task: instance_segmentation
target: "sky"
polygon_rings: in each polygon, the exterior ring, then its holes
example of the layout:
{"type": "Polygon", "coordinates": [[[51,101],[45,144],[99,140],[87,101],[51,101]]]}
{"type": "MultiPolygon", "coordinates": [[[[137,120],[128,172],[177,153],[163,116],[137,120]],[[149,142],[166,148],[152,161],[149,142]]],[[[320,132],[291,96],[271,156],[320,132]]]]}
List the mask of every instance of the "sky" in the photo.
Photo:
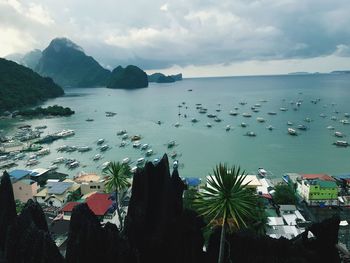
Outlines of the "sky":
{"type": "Polygon", "coordinates": [[[350,70],[350,0],[150,0],[98,0],[40,0],[0,0],[0,57],[15,53],[24,53],[37,48],[43,50],[54,37],[67,37],[84,49],[85,53],[92,56],[102,65],[107,68],[113,68],[119,64],[124,65],[133,64],[141,67],[149,73],[160,71],[169,74],[181,72],[187,77],[284,74],[290,72],[306,71],[311,72],[328,72],[334,70],[350,70]]]}

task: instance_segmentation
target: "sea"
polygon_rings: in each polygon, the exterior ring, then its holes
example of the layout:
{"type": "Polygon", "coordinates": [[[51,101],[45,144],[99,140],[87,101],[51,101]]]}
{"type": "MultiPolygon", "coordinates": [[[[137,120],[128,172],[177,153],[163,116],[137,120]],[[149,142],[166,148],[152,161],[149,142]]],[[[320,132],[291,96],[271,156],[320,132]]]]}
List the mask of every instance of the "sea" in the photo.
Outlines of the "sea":
{"type": "MultiPolygon", "coordinates": [[[[121,161],[125,158],[131,158],[130,166],[135,166],[137,159],[144,158],[149,162],[168,154],[170,170],[174,160],[178,160],[178,168],[180,176],[202,178],[212,173],[214,167],[220,163],[225,163],[229,166],[238,166],[247,173],[256,173],[258,168],[265,168],[273,178],[280,178],[285,173],[325,173],[336,175],[350,172],[350,148],[332,145],[336,140],[349,140],[350,126],[339,121],[346,119],[346,113],[350,113],[350,74],[312,74],[306,75],[253,76],[241,77],[193,78],[167,84],[150,83],[148,88],[132,90],[116,90],[104,88],[70,88],[65,90],[65,96],[47,101],[40,106],[59,105],[71,108],[76,113],[69,117],[22,120],[0,120],[0,128],[4,134],[12,135],[20,125],[29,124],[35,126],[48,125],[42,136],[66,129],[73,129],[76,135],[45,145],[51,149],[50,154],[41,158],[38,165],[29,169],[50,167],[52,161],[61,156],[78,160],[81,166],[70,171],[62,164],[57,171],[74,176],[81,172],[102,173],[102,163],[109,161],[121,161]],[[123,139],[116,133],[124,128],[129,135],[141,135],[141,144],[149,144],[154,153],[151,157],[145,157],[145,151],[134,147],[129,139],[126,147],[118,147],[123,139]],[[57,152],[57,148],[63,145],[92,147],[91,151],[82,153],[78,152],[68,153],[57,152]],[[102,137],[111,148],[102,153],[103,157],[100,161],[93,161],[92,157],[100,151],[96,141],[102,137]],[[196,108],[199,104],[208,109],[207,114],[200,114],[196,108]],[[286,130],[290,127],[297,130],[298,136],[290,136],[286,130]],[[217,122],[206,116],[210,113],[216,115],[223,121],[217,122]],[[177,145],[169,150],[166,144],[173,139],[177,145]],[[345,138],[338,138],[333,135],[336,130],[344,134],[345,138]],[[300,123],[308,127],[305,131],[296,129],[300,123]],[[112,117],[105,117],[108,111],[118,113],[112,117]],[[258,103],[257,108],[260,112],[252,112],[251,107],[258,103]],[[245,136],[248,131],[255,132],[255,137],[245,136]],[[242,117],[243,112],[253,114],[250,118],[242,117]],[[230,116],[229,111],[239,112],[238,116],[230,116]],[[264,118],[265,122],[257,122],[258,117],[264,118]],[[169,156],[175,152],[177,156],[173,159],[169,156]],[[270,125],[274,126],[273,131],[266,128],[270,125]],[[191,118],[196,118],[199,122],[193,123],[191,118]],[[248,127],[241,127],[242,122],[246,123],[248,127]],[[224,128],[228,125],[232,128],[228,131],[224,128]],[[335,130],[329,130],[327,126],[333,126],[335,130]],[[211,128],[207,127],[208,121],[212,124],[211,128]],[[292,126],[287,125],[288,121],[293,122],[292,126]],[[301,102],[300,106],[296,106],[297,101],[301,102]],[[268,112],[277,112],[269,116],[268,112]],[[95,121],[88,122],[88,117],[95,121]],[[284,107],[288,111],[280,111],[284,107]]],[[[25,159],[12,169],[25,169],[25,159]]]]}

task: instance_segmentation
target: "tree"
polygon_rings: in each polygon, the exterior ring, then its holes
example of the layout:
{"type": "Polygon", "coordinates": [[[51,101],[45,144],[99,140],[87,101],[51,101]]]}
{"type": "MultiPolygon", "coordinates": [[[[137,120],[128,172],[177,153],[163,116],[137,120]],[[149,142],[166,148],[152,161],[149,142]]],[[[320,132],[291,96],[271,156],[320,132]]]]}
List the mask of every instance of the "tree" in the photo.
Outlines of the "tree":
{"type": "Polygon", "coordinates": [[[122,212],[121,210],[122,206],[121,201],[121,197],[125,191],[126,190],[130,187],[130,184],[128,180],[131,176],[132,175],[130,167],[126,164],[122,164],[119,162],[111,162],[103,171],[104,174],[108,176],[108,178],[106,182],[106,191],[109,192],[115,192],[115,196],[116,208],[120,225],[120,231],[123,227],[122,212]]]}
{"type": "Polygon", "coordinates": [[[210,218],[214,221],[219,220],[221,225],[221,233],[219,255],[218,262],[222,263],[224,259],[224,248],[226,229],[228,225],[231,225],[237,229],[247,227],[247,221],[252,219],[254,216],[254,212],[253,212],[257,202],[257,197],[251,190],[246,187],[248,183],[243,185],[243,182],[246,176],[239,168],[234,167],[230,169],[224,164],[219,163],[213,171],[213,175],[209,175],[206,186],[199,193],[194,202],[198,212],[202,215],[210,218]]]}
{"type": "Polygon", "coordinates": [[[297,203],[297,199],[294,191],[290,185],[282,184],[280,184],[275,186],[275,192],[273,195],[273,199],[275,203],[280,204],[291,204],[295,205],[297,203]]]}

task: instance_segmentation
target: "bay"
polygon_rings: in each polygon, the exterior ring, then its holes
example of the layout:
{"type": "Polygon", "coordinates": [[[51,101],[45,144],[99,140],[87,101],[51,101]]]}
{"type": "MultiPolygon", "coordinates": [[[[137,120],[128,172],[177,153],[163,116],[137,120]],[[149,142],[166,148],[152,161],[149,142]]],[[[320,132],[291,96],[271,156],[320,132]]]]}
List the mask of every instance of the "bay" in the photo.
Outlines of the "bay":
{"type": "MultiPolygon", "coordinates": [[[[325,173],[336,174],[350,172],[349,158],[350,148],[340,148],[331,144],[337,140],[332,131],[325,128],[330,125],[347,136],[341,140],[346,140],[350,133],[350,125],[340,124],[339,119],[345,119],[344,113],[349,112],[350,75],[321,74],[317,75],[299,75],[185,79],[171,84],[159,84],[151,83],[148,88],[133,90],[114,90],[103,88],[67,88],[65,96],[47,101],[41,106],[58,105],[71,108],[77,113],[70,117],[28,120],[24,122],[33,126],[48,125],[44,135],[66,129],[75,129],[75,136],[49,144],[51,154],[42,158],[37,166],[45,168],[56,158],[62,156],[79,160],[83,166],[69,171],[62,165],[59,170],[73,176],[80,171],[101,173],[101,163],[108,161],[120,161],[128,156],[133,162],[132,167],[138,158],[145,157],[143,150],[133,148],[131,143],[124,148],[118,147],[122,139],[116,134],[118,130],[126,129],[129,135],[141,134],[141,143],[148,143],[156,154],[147,159],[159,158],[165,153],[177,152],[180,165],[179,170],[180,176],[189,177],[204,177],[220,162],[225,162],[230,165],[239,165],[248,172],[256,172],[259,167],[263,167],[273,173],[274,177],[279,177],[286,172],[309,173],[325,173]],[[87,145],[93,147],[92,151],[84,153],[57,153],[56,149],[63,144],[76,146],[87,145]],[[104,158],[95,163],[91,157],[100,152],[95,142],[100,138],[104,138],[111,149],[103,153],[104,158]],[[307,131],[298,131],[299,136],[290,136],[287,132],[287,121],[293,122],[294,129],[299,123],[308,126],[307,131]],[[208,109],[208,113],[216,113],[223,121],[217,122],[198,112],[195,106],[199,103],[208,109]],[[167,142],[175,139],[177,146],[168,150],[167,142]],[[251,105],[260,104],[259,112],[252,114],[251,105]],[[233,107],[238,107],[239,116],[230,116],[229,111],[236,111],[233,107]],[[105,117],[105,111],[117,112],[115,117],[105,117]],[[257,133],[256,137],[243,136],[248,130],[257,133]],[[303,102],[297,111],[293,110],[298,99],[303,102]],[[252,118],[243,118],[243,112],[251,112],[252,118]],[[266,119],[265,123],[256,122],[257,116],[266,119]],[[248,128],[239,127],[242,122],[248,123],[248,128]],[[275,129],[270,132],[266,127],[271,124],[275,129]],[[200,122],[192,123],[190,118],[196,118],[200,122]],[[226,125],[231,125],[231,131],[225,131],[226,125]],[[208,121],[212,124],[212,128],[205,127],[208,121]],[[277,115],[268,115],[269,111],[275,111],[277,115]],[[93,122],[87,122],[86,118],[93,118],[93,122]],[[338,120],[331,120],[331,116],[336,116],[338,120]],[[312,122],[305,122],[305,118],[310,118],[312,122]],[[279,111],[284,106],[288,111],[279,111]],[[320,117],[321,113],[326,114],[325,118],[320,117]],[[248,104],[240,105],[241,100],[248,104]],[[180,127],[175,127],[175,123],[179,123],[180,127]],[[158,119],[162,124],[157,124],[158,119]]],[[[0,120],[0,128],[10,135],[22,122],[0,120]]],[[[26,161],[20,161],[18,168],[24,168],[26,161]]]]}

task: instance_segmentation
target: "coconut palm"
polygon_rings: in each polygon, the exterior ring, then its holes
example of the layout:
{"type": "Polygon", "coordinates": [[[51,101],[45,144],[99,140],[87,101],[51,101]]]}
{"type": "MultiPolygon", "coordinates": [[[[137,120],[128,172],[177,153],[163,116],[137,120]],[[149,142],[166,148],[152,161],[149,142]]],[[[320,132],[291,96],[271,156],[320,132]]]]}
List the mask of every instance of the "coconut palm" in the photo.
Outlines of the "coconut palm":
{"type": "Polygon", "coordinates": [[[222,228],[221,231],[219,257],[218,262],[222,263],[224,259],[224,250],[225,236],[228,223],[238,229],[247,226],[246,222],[254,216],[253,210],[257,202],[257,197],[251,190],[246,187],[248,183],[242,184],[246,177],[246,175],[238,168],[234,167],[230,169],[224,164],[219,164],[213,171],[213,175],[210,174],[207,180],[207,184],[198,195],[194,202],[198,212],[211,220],[211,222],[219,221],[222,228]]]}
{"type": "Polygon", "coordinates": [[[123,193],[126,190],[130,187],[130,184],[128,180],[131,176],[131,171],[129,165],[125,164],[121,164],[120,162],[110,162],[108,166],[103,170],[103,174],[107,175],[108,176],[105,187],[107,192],[115,192],[116,209],[117,211],[118,217],[120,224],[120,229],[124,228],[123,227],[123,224],[121,207],[121,200],[120,198],[123,193]]]}

